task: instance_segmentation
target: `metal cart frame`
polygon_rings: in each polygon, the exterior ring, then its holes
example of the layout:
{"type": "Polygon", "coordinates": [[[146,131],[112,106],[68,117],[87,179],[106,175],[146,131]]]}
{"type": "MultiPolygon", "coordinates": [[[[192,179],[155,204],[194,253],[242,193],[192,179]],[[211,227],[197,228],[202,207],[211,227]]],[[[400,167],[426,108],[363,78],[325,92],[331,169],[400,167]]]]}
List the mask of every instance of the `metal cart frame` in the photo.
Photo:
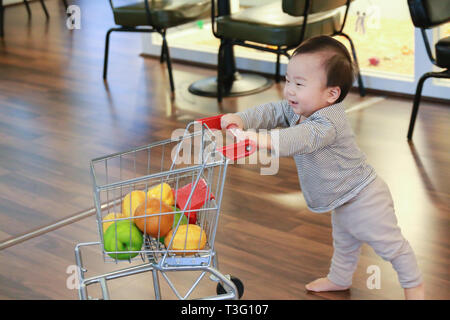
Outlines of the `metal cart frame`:
{"type": "MultiPolygon", "coordinates": [[[[128,276],[151,271],[156,299],[162,299],[158,274],[160,273],[178,298],[183,300],[189,297],[206,273],[210,273],[210,279],[218,283],[217,295],[201,298],[219,300],[240,298],[243,292],[243,286],[239,279],[218,272],[218,258],[214,243],[217,229],[227,167],[230,161],[251,155],[256,149],[254,142],[246,140],[223,147],[217,147],[213,130],[221,130],[221,115],[194,121],[188,124],[183,135],[123,152],[109,155],[91,160],[91,172],[98,233],[100,241],[77,244],[75,248],[75,259],[78,269],[79,299],[90,299],[87,292],[87,286],[96,283],[100,283],[103,299],[110,299],[107,281],[128,276]],[[119,221],[133,221],[134,216],[118,216],[114,215],[114,219],[105,220],[106,213],[117,212],[115,208],[120,206],[127,191],[142,190],[147,194],[150,186],[160,184],[162,190],[164,183],[172,183],[175,197],[174,212],[161,212],[157,214],[159,221],[157,238],[143,231],[143,245],[140,250],[118,250],[118,238],[117,225],[119,221]],[[179,211],[189,217],[195,212],[198,216],[196,223],[207,236],[206,248],[186,250],[187,233],[183,250],[173,250],[172,244],[174,240],[174,235],[167,246],[160,241],[162,215],[175,214],[177,199],[176,193],[182,184],[190,181],[192,187],[186,203],[179,211]],[[143,260],[141,264],[86,278],[87,269],[83,266],[82,247],[98,246],[102,253],[105,262],[119,263],[118,254],[129,254],[126,261],[143,260]],[[183,297],[165,273],[175,271],[201,271],[201,274],[183,297]],[[187,142],[192,152],[192,139],[197,139],[200,148],[193,150],[193,155],[197,157],[198,163],[183,165],[180,161],[180,152],[187,142]],[[104,226],[105,221],[112,222],[115,229],[116,251],[105,251],[104,226]],[[207,186],[203,208],[191,208],[191,201],[201,181],[207,186]],[[171,150],[171,167],[164,167],[168,161],[164,162],[165,152],[171,150]],[[162,155],[162,159],[155,164],[154,158],[162,155]],[[166,149],[168,145],[173,145],[172,149],[166,149]],[[154,167],[159,169],[152,173],[154,167]]],[[[180,228],[182,218],[173,224],[173,235],[180,228]]],[[[235,135],[235,128],[226,128],[235,135]]],[[[130,224],[130,243],[131,239],[131,222],[130,224]]],[[[163,201],[161,190],[160,200],[163,201]]],[[[144,219],[150,216],[144,214],[144,219]]],[[[192,224],[187,224],[188,229],[192,224]]]]}

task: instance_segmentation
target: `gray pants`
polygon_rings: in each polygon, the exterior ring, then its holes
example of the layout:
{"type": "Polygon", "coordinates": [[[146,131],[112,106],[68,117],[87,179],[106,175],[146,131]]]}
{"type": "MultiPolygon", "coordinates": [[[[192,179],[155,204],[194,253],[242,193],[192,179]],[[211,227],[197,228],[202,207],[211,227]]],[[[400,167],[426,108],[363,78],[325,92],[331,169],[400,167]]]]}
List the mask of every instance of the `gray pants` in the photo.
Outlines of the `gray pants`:
{"type": "Polygon", "coordinates": [[[385,260],[390,262],[397,273],[400,284],[404,288],[412,288],[422,283],[422,277],[413,251],[409,243],[403,236],[398,226],[391,195],[387,185],[379,176],[378,177],[370,183],[355,197],[332,212],[332,231],[334,251],[330,268],[328,279],[338,285],[346,287],[352,285],[352,277],[357,265],[362,243],[366,243],[372,247],[376,253],[385,260]]]}

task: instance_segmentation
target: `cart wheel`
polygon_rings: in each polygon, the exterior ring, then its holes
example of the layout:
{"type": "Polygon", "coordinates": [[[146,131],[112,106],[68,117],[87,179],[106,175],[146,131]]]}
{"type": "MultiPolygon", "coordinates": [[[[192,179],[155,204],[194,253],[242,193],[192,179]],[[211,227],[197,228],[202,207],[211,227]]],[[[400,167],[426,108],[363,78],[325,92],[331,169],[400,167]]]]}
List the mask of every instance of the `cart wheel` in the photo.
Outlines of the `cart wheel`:
{"type": "MultiPolygon", "coordinates": [[[[238,277],[231,276],[230,279],[235,285],[238,291],[238,295],[239,299],[243,296],[244,290],[244,286],[240,279],[236,278],[238,277]]],[[[222,284],[219,282],[216,289],[217,294],[225,294],[226,292],[226,291],[222,284]]]]}

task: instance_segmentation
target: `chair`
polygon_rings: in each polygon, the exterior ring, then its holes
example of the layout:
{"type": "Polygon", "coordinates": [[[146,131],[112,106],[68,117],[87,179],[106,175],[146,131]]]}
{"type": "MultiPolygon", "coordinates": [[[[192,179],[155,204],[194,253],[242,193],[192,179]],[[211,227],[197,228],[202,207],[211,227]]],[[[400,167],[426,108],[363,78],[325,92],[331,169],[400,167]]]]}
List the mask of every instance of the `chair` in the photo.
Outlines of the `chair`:
{"type": "Polygon", "coordinates": [[[166,29],[174,27],[209,16],[211,7],[209,0],[147,0],[117,7],[115,7],[112,0],[109,0],[113,12],[115,23],[121,27],[112,28],[107,31],[105,48],[104,61],[103,77],[106,81],[107,76],[109,45],[109,40],[111,32],[158,32],[162,37],[162,44],[160,62],[167,62],[171,91],[174,92],[174,85],[172,73],[171,62],[166,36],[166,29]]]}
{"type": "MultiPolygon", "coordinates": [[[[265,5],[242,10],[234,14],[219,16],[215,15],[215,8],[212,8],[213,35],[222,40],[219,50],[218,83],[217,97],[221,101],[225,87],[229,86],[228,79],[224,79],[221,61],[225,44],[230,41],[232,45],[237,45],[275,53],[277,57],[275,76],[276,82],[280,82],[280,56],[283,55],[289,58],[289,51],[295,48],[305,40],[316,35],[344,36],[349,41],[355,64],[358,64],[355,48],[350,37],[343,32],[351,0],[277,0],[265,5]],[[345,13],[341,23],[340,10],[336,9],[346,5],[345,13]]],[[[360,95],[364,97],[365,91],[361,76],[358,68],[358,80],[360,95]]],[[[214,0],[212,2],[214,7],[214,0]]]]}
{"type": "Polygon", "coordinates": [[[450,78],[450,73],[449,69],[450,65],[450,36],[439,40],[435,45],[435,58],[433,56],[429,42],[425,30],[439,26],[450,21],[450,1],[436,0],[407,0],[412,21],[415,27],[420,28],[428,56],[431,62],[439,68],[444,68],[445,70],[438,72],[428,72],[422,75],[417,84],[410,121],[407,137],[408,141],[412,140],[413,131],[419,107],[423,85],[426,79],[431,78],[450,78]]]}
{"type": "MultiPolygon", "coordinates": [[[[3,0],[0,0],[0,37],[4,37],[4,9],[3,0]]],[[[45,4],[44,0],[39,0],[42,8],[45,14],[47,19],[49,18],[49,14],[45,4]]],[[[27,0],[23,0],[23,2],[25,5],[28,15],[29,18],[31,18],[32,14],[29,4],[27,0]]]]}

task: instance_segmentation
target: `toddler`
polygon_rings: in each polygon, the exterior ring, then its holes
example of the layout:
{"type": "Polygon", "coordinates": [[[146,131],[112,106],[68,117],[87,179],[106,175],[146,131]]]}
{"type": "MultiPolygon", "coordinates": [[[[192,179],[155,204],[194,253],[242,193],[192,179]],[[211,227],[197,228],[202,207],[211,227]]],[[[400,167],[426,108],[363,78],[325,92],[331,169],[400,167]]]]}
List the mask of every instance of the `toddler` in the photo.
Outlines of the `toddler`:
{"type": "Polygon", "coordinates": [[[305,41],[296,49],[287,66],[284,100],[266,104],[237,113],[223,115],[221,122],[223,129],[233,123],[243,130],[243,136],[257,142],[259,148],[269,149],[277,156],[293,156],[297,167],[300,185],[309,209],[314,212],[325,212],[332,211],[332,231],[334,251],[328,275],[306,285],[307,290],[316,292],[346,290],[351,286],[353,274],[356,268],[362,243],[370,245],[378,255],[392,264],[398,275],[399,282],[404,289],[405,299],[424,299],[424,289],[422,277],[413,251],[398,226],[391,195],[387,185],[366,161],[366,157],[357,145],[342,102],[352,85],[354,79],[355,69],[348,51],[339,41],[327,36],[318,36],[305,41]],[[273,129],[268,133],[244,131],[251,128],[256,129],[273,129]]]}

